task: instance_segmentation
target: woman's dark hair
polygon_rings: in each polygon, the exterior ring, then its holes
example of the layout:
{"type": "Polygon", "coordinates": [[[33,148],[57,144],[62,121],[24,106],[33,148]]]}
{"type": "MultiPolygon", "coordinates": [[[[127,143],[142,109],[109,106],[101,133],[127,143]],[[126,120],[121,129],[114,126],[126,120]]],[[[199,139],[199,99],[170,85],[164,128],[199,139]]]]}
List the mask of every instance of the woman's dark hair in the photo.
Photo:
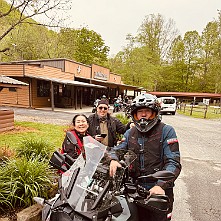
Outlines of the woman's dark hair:
{"type": "Polygon", "coordinates": [[[72,122],[75,127],[75,122],[77,117],[80,116],[86,117],[85,118],[86,120],[89,125],[89,121],[87,117],[85,116],[87,115],[81,114],[76,114],[73,118],[72,122]]]}

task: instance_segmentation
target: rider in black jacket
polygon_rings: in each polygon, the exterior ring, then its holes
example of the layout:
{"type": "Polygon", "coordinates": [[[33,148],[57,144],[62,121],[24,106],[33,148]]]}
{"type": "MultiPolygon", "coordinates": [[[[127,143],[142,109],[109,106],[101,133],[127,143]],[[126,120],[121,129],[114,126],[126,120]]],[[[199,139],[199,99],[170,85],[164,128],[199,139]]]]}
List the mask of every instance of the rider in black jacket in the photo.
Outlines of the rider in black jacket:
{"type": "Polygon", "coordinates": [[[127,126],[122,123],[116,118],[111,116],[108,111],[109,111],[109,104],[108,100],[103,99],[98,102],[97,109],[96,113],[89,116],[89,124],[88,133],[97,140],[104,144],[105,145],[111,147],[115,146],[117,143],[117,133],[121,134],[125,134],[126,130],[130,128],[129,124],[129,122],[127,126]],[[105,138],[98,136],[101,134],[106,134],[105,138]]]}

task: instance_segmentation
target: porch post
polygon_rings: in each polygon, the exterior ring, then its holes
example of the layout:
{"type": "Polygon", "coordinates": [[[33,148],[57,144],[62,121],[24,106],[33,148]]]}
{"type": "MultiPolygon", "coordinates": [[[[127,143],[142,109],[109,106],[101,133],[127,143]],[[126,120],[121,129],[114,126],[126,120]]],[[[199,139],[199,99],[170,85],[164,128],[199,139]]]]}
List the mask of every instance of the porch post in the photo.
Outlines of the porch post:
{"type": "Polygon", "coordinates": [[[32,94],[32,78],[30,78],[29,81],[29,108],[32,108],[33,107],[32,94]]]}
{"type": "Polygon", "coordinates": [[[83,97],[83,89],[82,91],[83,88],[81,86],[80,91],[81,92],[80,95],[81,93],[80,100],[80,109],[82,109],[82,105],[83,97]]]}
{"type": "Polygon", "coordinates": [[[77,87],[74,88],[75,96],[75,111],[77,108],[77,87]]]}
{"type": "Polygon", "coordinates": [[[107,87],[107,98],[110,99],[110,87],[107,87]]]}
{"type": "Polygon", "coordinates": [[[125,95],[127,95],[127,89],[125,89],[125,95]]]}
{"type": "Polygon", "coordinates": [[[53,112],[54,110],[54,86],[52,81],[50,82],[51,86],[50,89],[51,87],[51,107],[53,112]]]}

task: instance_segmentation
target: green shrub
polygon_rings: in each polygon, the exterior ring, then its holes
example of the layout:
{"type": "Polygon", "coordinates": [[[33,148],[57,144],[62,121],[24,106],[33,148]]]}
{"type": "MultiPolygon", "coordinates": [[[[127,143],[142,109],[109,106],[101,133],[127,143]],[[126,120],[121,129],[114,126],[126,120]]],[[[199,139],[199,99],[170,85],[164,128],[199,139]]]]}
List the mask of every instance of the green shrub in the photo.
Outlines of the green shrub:
{"type": "Polygon", "coordinates": [[[119,119],[122,123],[126,125],[127,123],[131,121],[131,119],[126,117],[125,115],[121,114],[116,114],[115,117],[119,119]]]}
{"type": "Polygon", "coordinates": [[[38,158],[28,160],[25,157],[7,161],[0,169],[0,208],[3,209],[9,207],[15,208],[16,207],[25,207],[29,206],[33,204],[33,197],[37,196],[47,198],[52,179],[52,173],[49,168],[48,163],[44,162],[40,162],[38,158]]]}
{"type": "MultiPolygon", "coordinates": [[[[117,114],[114,116],[122,122],[122,123],[126,125],[127,123],[131,121],[131,119],[122,114],[117,114]]],[[[120,141],[123,137],[123,135],[118,133],[117,134],[117,140],[120,141]]]]}
{"type": "Polygon", "coordinates": [[[41,140],[29,139],[28,138],[22,141],[20,146],[16,148],[17,156],[19,157],[23,156],[27,158],[28,160],[32,158],[38,157],[40,161],[42,160],[49,159],[51,155],[55,148],[49,143],[47,141],[40,139],[41,140]]]}

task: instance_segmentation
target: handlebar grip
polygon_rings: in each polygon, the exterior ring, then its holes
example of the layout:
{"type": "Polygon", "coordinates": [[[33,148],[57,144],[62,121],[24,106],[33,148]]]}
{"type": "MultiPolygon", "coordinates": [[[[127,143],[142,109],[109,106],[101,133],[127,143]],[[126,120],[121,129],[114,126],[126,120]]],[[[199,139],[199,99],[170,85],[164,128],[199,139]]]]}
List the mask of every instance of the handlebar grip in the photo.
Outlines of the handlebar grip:
{"type": "Polygon", "coordinates": [[[128,165],[124,162],[126,161],[120,160],[119,164],[120,163],[123,167],[126,167],[128,165]]]}
{"type": "Polygon", "coordinates": [[[137,191],[140,196],[144,198],[148,198],[146,197],[150,195],[150,191],[146,190],[143,186],[138,185],[137,187],[137,191]]]}

